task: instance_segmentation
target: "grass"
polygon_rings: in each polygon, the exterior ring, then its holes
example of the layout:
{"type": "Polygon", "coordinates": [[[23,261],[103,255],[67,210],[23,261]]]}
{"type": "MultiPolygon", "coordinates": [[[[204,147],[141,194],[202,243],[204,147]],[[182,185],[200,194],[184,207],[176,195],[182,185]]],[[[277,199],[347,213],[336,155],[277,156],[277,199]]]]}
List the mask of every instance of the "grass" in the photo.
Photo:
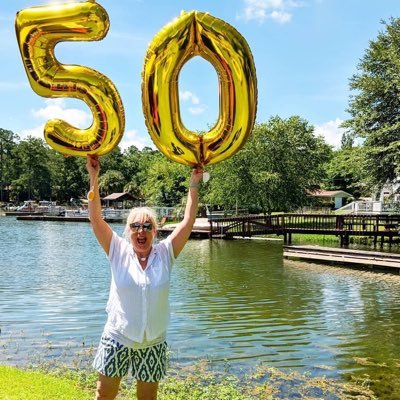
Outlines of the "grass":
{"type": "MultiPolygon", "coordinates": [[[[330,379],[318,377],[311,377],[293,372],[285,373],[274,368],[261,366],[251,373],[240,378],[226,371],[218,372],[211,370],[208,362],[204,361],[192,366],[171,371],[170,375],[160,383],[159,400],[258,400],[289,399],[362,400],[376,400],[367,380],[357,383],[346,383],[330,379]]],[[[46,366],[42,366],[33,371],[28,369],[24,370],[6,366],[0,366],[0,400],[81,400],[92,399],[94,394],[96,378],[96,373],[89,370],[72,370],[63,366],[49,370],[46,366]]],[[[136,398],[135,385],[128,379],[123,379],[118,400],[131,400],[136,398]]]]}
{"type": "Polygon", "coordinates": [[[79,387],[79,381],[63,377],[52,376],[43,372],[29,371],[22,370],[6,366],[0,366],[0,399],[5,400],[37,400],[41,399],[78,400],[88,400],[94,397],[86,390],[79,387]]]}

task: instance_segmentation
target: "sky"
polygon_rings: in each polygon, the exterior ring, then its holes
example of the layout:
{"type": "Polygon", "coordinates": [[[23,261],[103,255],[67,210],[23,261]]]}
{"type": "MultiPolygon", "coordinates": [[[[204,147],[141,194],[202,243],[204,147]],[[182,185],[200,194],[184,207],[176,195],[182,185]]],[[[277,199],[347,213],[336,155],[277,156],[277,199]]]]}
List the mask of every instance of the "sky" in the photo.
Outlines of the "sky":
{"type": "MultiPolygon", "coordinates": [[[[209,13],[235,27],[248,42],[253,56],[257,73],[258,96],[256,121],[262,123],[277,115],[284,119],[297,114],[315,127],[315,134],[324,136],[327,143],[338,149],[343,131],[339,125],[350,116],[347,112],[350,94],[349,81],[369,45],[385,29],[381,22],[400,15],[400,0],[151,0],[98,0],[109,14],[110,26],[107,36],[98,42],[64,42],[57,45],[55,55],[61,63],[87,66],[104,74],[113,82],[121,96],[125,111],[126,128],[119,147],[124,150],[133,144],[141,150],[145,145],[155,148],[147,131],[142,109],[141,90],[141,76],[147,47],[161,29],[184,11],[196,10],[209,13]]],[[[61,118],[80,128],[88,128],[92,122],[92,115],[83,101],[66,98],[55,99],[41,97],[31,89],[22,63],[14,28],[16,13],[23,9],[58,2],[42,0],[0,0],[0,128],[11,130],[22,138],[33,136],[43,138],[43,128],[46,121],[52,118],[61,118]]],[[[181,117],[185,127],[193,131],[207,131],[214,123],[219,115],[218,81],[216,71],[212,65],[200,57],[196,57],[184,65],[179,77],[179,85],[181,117]]]]}

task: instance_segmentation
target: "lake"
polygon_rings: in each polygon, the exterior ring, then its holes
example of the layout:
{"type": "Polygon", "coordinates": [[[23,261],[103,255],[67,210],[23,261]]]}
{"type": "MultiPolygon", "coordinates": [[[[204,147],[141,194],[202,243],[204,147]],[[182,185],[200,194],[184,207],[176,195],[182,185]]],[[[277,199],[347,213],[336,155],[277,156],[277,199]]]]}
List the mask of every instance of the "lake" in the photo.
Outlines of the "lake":
{"type": "MultiPolygon", "coordinates": [[[[294,370],[314,376],[340,377],[344,374],[367,375],[375,381],[374,388],[382,393],[389,390],[393,399],[400,362],[400,277],[393,274],[284,260],[282,256],[282,242],[274,240],[207,240],[189,240],[174,269],[171,292],[171,321],[168,337],[173,363],[190,364],[205,358],[217,366],[228,366],[234,371],[245,371],[263,363],[283,370],[294,370]]],[[[94,238],[89,223],[36,222],[17,221],[12,217],[0,217],[0,364],[22,365],[44,361],[60,356],[65,360],[73,359],[91,346],[97,346],[106,316],[104,310],[108,294],[110,274],[106,257],[94,238]]],[[[112,228],[121,234],[124,226],[116,223],[112,228]]]]}

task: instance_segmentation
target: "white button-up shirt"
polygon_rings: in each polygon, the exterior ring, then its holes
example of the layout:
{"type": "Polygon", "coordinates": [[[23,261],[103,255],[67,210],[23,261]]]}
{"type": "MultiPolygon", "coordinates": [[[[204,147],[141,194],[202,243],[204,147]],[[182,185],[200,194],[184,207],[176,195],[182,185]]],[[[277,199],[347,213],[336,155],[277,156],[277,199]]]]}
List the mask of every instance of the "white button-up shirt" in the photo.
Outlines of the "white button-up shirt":
{"type": "Polygon", "coordinates": [[[108,258],[110,262],[112,274],[109,297],[106,310],[108,315],[105,331],[116,333],[136,343],[150,342],[161,337],[165,337],[170,315],[169,304],[169,294],[171,270],[175,260],[171,240],[167,238],[154,245],[150,254],[146,268],[143,270],[130,243],[113,232],[108,258]]]}

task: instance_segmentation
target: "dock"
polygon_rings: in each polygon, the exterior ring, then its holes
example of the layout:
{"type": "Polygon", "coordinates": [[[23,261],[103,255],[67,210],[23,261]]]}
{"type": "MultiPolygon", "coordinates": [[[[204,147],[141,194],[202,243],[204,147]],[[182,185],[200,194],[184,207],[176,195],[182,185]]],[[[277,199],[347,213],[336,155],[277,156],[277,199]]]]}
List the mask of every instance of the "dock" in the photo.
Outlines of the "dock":
{"type": "MultiPolygon", "coordinates": [[[[89,217],[85,216],[61,216],[41,215],[20,215],[15,217],[17,220],[28,221],[40,221],[73,222],[90,222],[89,217]]],[[[103,219],[107,222],[124,222],[122,218],[112,218],[104,217],[103,219]]]]}
{"type": "MultiPolygon", "coordinates": [[[[211,238],[211,233],[209,220],[206,218],[196,218],[193,228],[190,235],[191,238],[199,238],[204,239],[211,238]]],[[[163,237],[168,236],[173,231],[177,224],[173,223],[170,224],[166,224],[158,228],[158,233],[163,237]]]]}
{"type": "Polygon", "coordinates": [[[237,236],[246,237],[250,237],[258,235],[274,235],[283,236],[285,244],[292,244],[292,235],[301,234],[332,235],[339,238],[341,247],[346,246],[350,243],[350,237],[361,236],[372,238],[375,246],[380,240],[380,246],[383,247],[384,243],[389,243],[389,245],[400,242],[400,214],[395,214],[391,215],[383,214],[339,215],[333,214],[316,214],[284,213],[286,214],[262,215],[250,215],[210,219],[210,235],[214,237],[215,235],[229,239],[237,236]]]}
{"type": "MultiPolygon", "coordinates": [[[[319,216],[311,218],[306,215],[301,215],[301,224],[298,220],[293,221],[293,215],[280,215],[276,216],[253,216],[230,218],[220,218],[213,220],[206,218],[197,218],[193,227],[190,237],[203,239],[220,238],[252,237],[258,235],[274,234],[278,236],[284,236],[283,257],[289,259],[304,260],[344,265],[350,266],[355,265],[389,269],[394,269],[400,273],[400,253],[366,250],[354,250],[343,247],[345,241],[340,240],[341,247],[326,247],[311,245],[291,245],[286,236],[293,233],[331,234],[337,236],[350,234],[373,237],[375,245],[377,237],[381,237],[381,245],[385,236],[389,238],[389,244],[393,242],[393,237],[399,237],[399,230],[400,216],[375,216],[368,218],[364,215],[360,222],[353,216],[347,221],[341,216],[339,222],[348,224],[344,228],[338,224],[338,217],[332,216],[319,216]],[[395,229],[391,228],[395,223],[395,229]]],[[[34,215],[18,215],[17,220],[42,221],[80,222],[89,222],[89,218],[85,216],[68,217],[62,216],[34,215]]],[[[158,228],[159,235],[165,237],[173,231],[177,224],[171,223],[158,228]]],[[[105,217],[106,222],[123,222],[110,219],[105,217]]]]}
{"type": "Polygon", "coordinates": [[[283,257],[293,259],[332,263],[336,264],[355,265],[361,265],[368,266],[372,268],[393,268],[400,272],[400,253],[379,252],[366,250],[356,250],[340,248],[327,247],[308,245],[303,246],[293,245],[283,246],[283,257]]]}
{"type": "MultiPolygon", "coordinates": [[[[247,238],[258,236],[279,236],[283,238],[285,244],[292,245],[292,237],[297,234],[308,235],[328,235],[335,236],[339,239],[341,248],[349,245],[351,237],[366,237],[372,240],[376,247],[379,241],[381,249],[386,242],[389,246],[400,243],[400,214],[390,215],[366,215],[304,214],[285,213],[287,214],[261,215],[245,215],[228,217],[208,218],[197,218],[190,237],[232,239],[240,237],[247,238]]],[[[88,221],[87,214],[76,213],[76,215],[57,216],[37,215],[17,216],[17,219],[37,221],[57,221],[68,222],[88,221]]],[[[104,219],[108,222],[122,222],[125,218],[120,214],[104,214],[104,219]]],[[[166,235],[172,231],[177,224],[163,224],[158,230],[161,236],[166,235]]]]}

